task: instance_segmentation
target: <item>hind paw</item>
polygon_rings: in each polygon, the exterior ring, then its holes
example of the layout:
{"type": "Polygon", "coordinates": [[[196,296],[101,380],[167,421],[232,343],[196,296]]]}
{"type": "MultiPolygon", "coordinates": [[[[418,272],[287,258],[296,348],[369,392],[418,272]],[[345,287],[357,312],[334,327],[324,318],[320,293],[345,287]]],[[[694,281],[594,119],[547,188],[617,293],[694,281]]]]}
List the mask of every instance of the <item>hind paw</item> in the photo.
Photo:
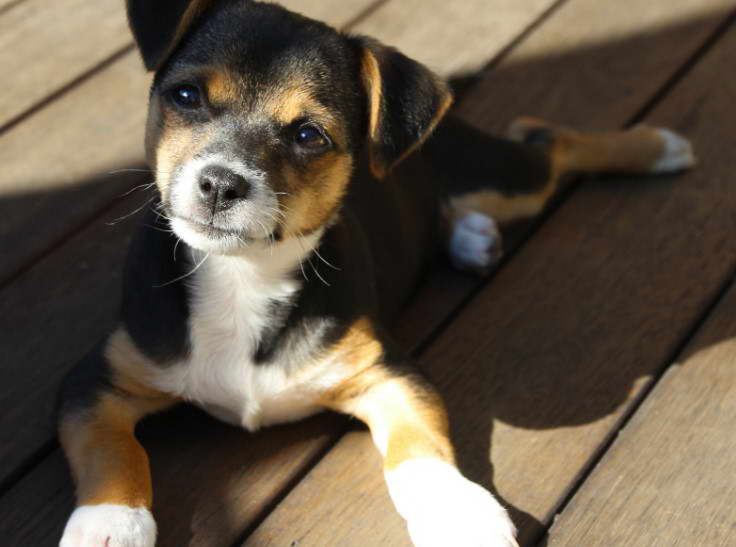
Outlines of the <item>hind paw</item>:
{"type": "Polygon", "coordinates": [[[449,252],[452,263],[458,269],[482,274],[486,274],[501,258],[503,254],[502,236],[495,221],[490,217],[474,211],[461,217],[455,221],[451,235],[449,252]]]}
{"type": "Polygon", "coordinates": [[[662,128],[655,128],[654,131],[660,135],[664,145],[664,150],[650,170],[654,173],[669,173],[681,171],[693,167],[696,163],[696,159],[690,141],[671,130],[662,128]]]}

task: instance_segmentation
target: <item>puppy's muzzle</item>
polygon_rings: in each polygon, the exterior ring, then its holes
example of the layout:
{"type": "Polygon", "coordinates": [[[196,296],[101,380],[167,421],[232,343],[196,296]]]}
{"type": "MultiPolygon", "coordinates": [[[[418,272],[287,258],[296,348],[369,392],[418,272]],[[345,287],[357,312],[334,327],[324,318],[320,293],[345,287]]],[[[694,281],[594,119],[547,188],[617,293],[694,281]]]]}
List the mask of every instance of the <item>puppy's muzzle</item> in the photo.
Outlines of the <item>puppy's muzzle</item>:
{"type": "Polygon", "coordinates": [[[248,199],[251,192],[251,183],[243,176],[220,165],[208,165],[202,169],[197,180],[198,190],[198,196],[203,206],[214,213],[225,210],[238,203],[248,199]]]}

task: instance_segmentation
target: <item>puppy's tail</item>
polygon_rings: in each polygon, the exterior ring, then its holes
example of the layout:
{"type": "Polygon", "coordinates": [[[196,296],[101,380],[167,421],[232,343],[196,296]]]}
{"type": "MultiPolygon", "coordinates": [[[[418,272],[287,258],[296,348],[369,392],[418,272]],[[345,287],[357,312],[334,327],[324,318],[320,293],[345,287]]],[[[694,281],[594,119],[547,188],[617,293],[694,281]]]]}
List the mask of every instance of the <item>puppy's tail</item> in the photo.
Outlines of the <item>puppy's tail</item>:
{"type": "Polygon", "coordinates": [[[529,144],[537,144],[547,147],[553,179],[573,173],[594,173],[599,172],[636,174],[677,172],[694,166],[696,162],[690,142],[671,130],[640,125],[626,131],[606,132],[582,132],[534,118],[522,117],[514,121],[509,128],[509,136],[512,140],[529,144]]]}

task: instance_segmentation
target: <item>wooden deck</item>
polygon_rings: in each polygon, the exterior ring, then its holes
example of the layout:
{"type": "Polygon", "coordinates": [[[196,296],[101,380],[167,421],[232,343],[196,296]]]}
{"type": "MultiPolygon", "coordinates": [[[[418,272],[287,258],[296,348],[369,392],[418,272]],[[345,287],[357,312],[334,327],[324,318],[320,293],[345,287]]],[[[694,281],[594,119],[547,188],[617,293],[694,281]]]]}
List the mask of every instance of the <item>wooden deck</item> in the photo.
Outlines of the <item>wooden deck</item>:
{"type": "MultiPolygon", "coordinates": [[[[512,511],[523,545],[578,546],[736,546],[736,169],[736,2],[729,0],[289,0],[288,6],[354,32],[375,35],[454,79],[463,90],[457,109],[465,119],[500,132],[512,117],[523,112],[589,128],[621,127],[641,121],[672,126],[694,140],[701,166],[686,176],[598,181],[570,187],[541,218],[506,235],[510,251],[497,272],[484,281],[448,271],[437,271],[406,314],[397,333],[446,397],[464,471],[497,492],[512,511]]],[[[0,0],[0,62],[4,79],[0,105],[0,544],[14,546],[55,546],[73,503],[73,491],[50,418],[59,379],[112,324],[118,304],[122,258],[143,194],[129,191],[151,178],[141,167],[147,81],[125,25],[123,0],[0,0]]],[[[401,519],[394,513],[367,430],[332,414],[251,435],[214,421],[195,409],[182,408],[146,421],[138,431],[151,456],[161,546],[394,546],[410,544],[401,519]]]]}

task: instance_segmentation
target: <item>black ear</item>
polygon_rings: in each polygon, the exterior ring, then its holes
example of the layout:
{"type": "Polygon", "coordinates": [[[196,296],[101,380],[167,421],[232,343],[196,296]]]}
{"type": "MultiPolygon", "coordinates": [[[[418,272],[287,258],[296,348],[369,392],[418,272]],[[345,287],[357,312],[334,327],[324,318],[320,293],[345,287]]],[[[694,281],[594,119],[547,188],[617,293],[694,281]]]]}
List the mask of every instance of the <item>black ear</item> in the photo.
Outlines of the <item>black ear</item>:
{"type": "Polygon", "coordinates": [[[215,0],[126,0],[129,24],[137,43],[147,70],[157,70],[167,58],[196,19],[215,0]]]}
{"type": "Polygon", "coordinates": [[[452,104],[453,97],[446,83],[424,66],[395,50],[372,39],[360,37],[358,41],[362,47],[362,76],[368,99],[368,119],[370,166],[375,176],[381,178],[395,165],[419,147],[431,133],[452,104]]]}

